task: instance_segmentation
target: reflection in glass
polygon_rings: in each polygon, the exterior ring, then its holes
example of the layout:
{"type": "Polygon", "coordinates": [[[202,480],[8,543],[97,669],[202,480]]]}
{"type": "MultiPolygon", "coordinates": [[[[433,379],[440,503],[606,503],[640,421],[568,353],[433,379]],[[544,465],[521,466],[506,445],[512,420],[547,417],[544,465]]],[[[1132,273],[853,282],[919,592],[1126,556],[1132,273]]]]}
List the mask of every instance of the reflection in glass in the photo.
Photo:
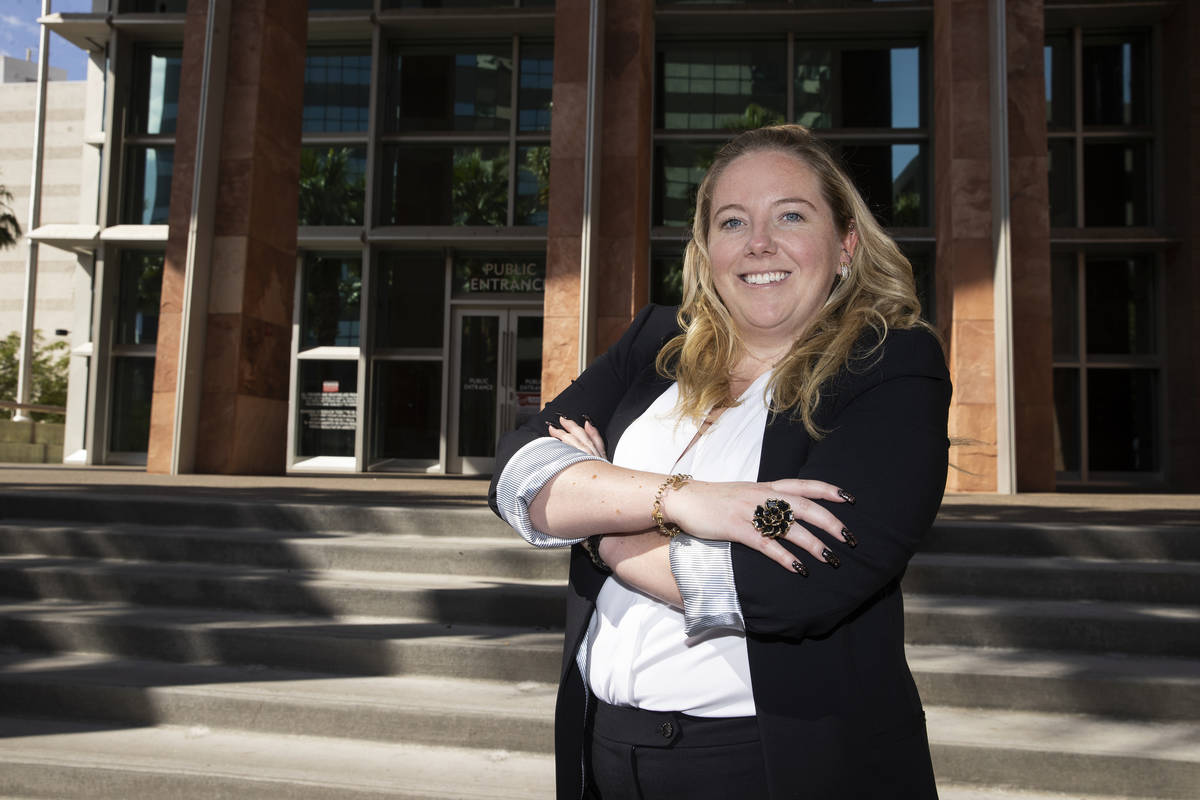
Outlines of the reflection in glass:
{"type": "Polygon", "coordinates": [[[1088,387],[1088,467],[1093,471],[1145,472],[1158,470],[1157,445],[1158,371],[1153,369],[1089,369],[1087,375],[1088,387]]]}
{"type": "Polygon", "coordinates": [[[115,357],[113,361],[113,372],[112,401],[109,438],[109,451],[114,452],[147,452],[148,444],[155,361],[154,357],[115,357]]]}
{"type": "Polygon", "coordinates": [[[394,145],[383,148],[383,188],[380,203],[380,225],[479,225],[502,226],[507,224],[508,194],[508,147],[501,145],[394,145]]]}
{"type": "Polygon", "coordinates": [[[153,146],[141,147],[131,146],[126,149],[127,158],[124,211],[121,222],[129,224],[164,224],[168,223],[171,182],[173,169],[173,146],[153,146]]]}
{"type": "MultiPolygon", "coordinates": [[[[473,8],[496,7],[513,7],[513,0],[383,0],[382,9],[447,8],[473,8]]],[[[523,0],[521,6],[540,5],[543,3],[533,3],[528,0],[523,0]]],[[[548,0],[551,4],[554,0],[548,0]]]]}
{"type": "Polygon", "coordinates": [[[375,346],[379,349],[418,348],[442,348],[445,300],[445,258],[439,253],[384,251],[379,257],[375,290],[375,346]]]}
{"type": "Polygon", "coordinates": [[[1050,138],[1048,144],[1049,210],[1051,227],[1077,227],[1075,143],[1073,139],[1050,138]]]}
{"type": "Polygon", "coordinates": [[[815,43],[797,42],[795,51],[796,69],[794,85],[796,121],[813,128],[921,128],[923,117],[921,51],[920,46],[841,49],[815,43]]]}
{"type": "Polygon", "coordinates": [[[783,121],[786,110],[786,46],[781,42],[755,42],[694,45],[678,43],[660,44],[658,55],[657,127],[667,129],[700,130],[744,130],[783,121]]]}
{"type": "Polygon", "coordinates": [[[929,225],[928,171],[925,165],[924,145],[905,144],[901,145],[846,145],[841,148],[842,158],[863,198],[884,226],[907,227],[921,227],[929,225]]]}
{"type": "Polygon", "coordinates": [[[359,146],[339,146],[305,147],[301,149],[298,219],[300,225],[363,225],[365,189],[366,148],[359,146]]]}
{"type": "Polygon", "coordinates": [[[1074,129],[1074,92],[1072,42],[1071,38],[1066,36],[1052,36],[1047,38],[1044,50],[1044,71],[1047,125],[1052,130],[1074,129]]]}
{"type": "Polygon", "coordinates": [[[1080,401],[1079,370],[1074,368],[1056,368],[1053,375],[1055,412],[1054,425],[1055,442],[1054,443],[1055,467],[1057,471],[1078,473],[1081,465],[1080,450],[1080,401]]]}
{"type": "Polygon", "coordinates": [[[361,281],[361,257],[357,255],[340,255],[309,253],[305,259],[303,282],[304,302],[301,327],[301,349],[323,346],[359,346],[361,281]]]}
{"type": "Polygon", "coordinates": [[[353,47],[310,46],[305,59],[303,126],[303,132],[328,132],[367,131],[368,117],[371,57],[369,48],[353,47]]]}
{"type": "Polygon", "coordinates": [[[1090,227],[1105,226],[1142,226],[1150,224],[1150,197],[1149,150],[1147,143],[1128,143],[1089,142],[1084,144],[1084,208],[1085,224],[1090,227]]]}
{"type": "Polygon", "coordinates": [[[498,389],[499,317],[492,315],[464,315],[461,319],[460,343],[458,445],[458,455],[465,457],[473,456],[494,457],[497,434],[496,427],[496,405],[498,389]]]}
{"type": "Polygon", "coordinates": [[[1053,348],[1053,358],[1063,360],[1073,360],[1079,357],[1078,286],[1078,270],[1075,254],[1052,254],[1051,269],[1053,348]]]}
{"type": "Polygon", "coordinates": [[[390,57],[391,69],[384,106],[387,132],[444,131],[485,131],[508,132],[512,111],[512,63],[510,42],[473,46],[465,45],[415,49],[394,47],[390,57]]]}
{"type": "Polygon", "coordinates": [[[516,176],[515,225],[525,225],[546,226],[548,219],[550,164],[550,147],[548,144],[531,147],[518,147],[518,168],[516,176]]]}
{"type": "Polygon", "coordinates": [[[676,254],[653,255],[651,262],[650,291],[650,302],[669,306],[681,304],[683,297],[683,256],[682,251],[676,254]]]}
{"type": "Polygon", "coordinates": [[[324,456],[354,456],[355,431],[357,424],[357,360],[338,360],[324,361],[302,360],[298,362],[299,425],[296,454],[303,457],[324,456]]]}
{"type": "Polygon", "coordinates": [[[144,345],[156,343],[159,316],[164,257],[162,252],[126,250],[120,255],[120,279],[115,323],[116,329],[115,345],[144,345]]]}
{"type": "Polygon", "coordinates": [[[176,131],[178,112],[181,53],[180,48],[158,47],[140,47],[135,51],[134,88],[134,102],[130,119],[130,132],[149,135],[172,134],[176,131]]]}
{"type": "Polygon", "coordinates": [[[372,429],[371,460],[375,462],[391,459],[437,462],[440,456],[442,388],[442,365],[440,361],[388,361],[375,361],[372,400],[374,422],[372,429]]]}
{"type": "Polygon", "coordinates": [[[308,7],[310,11],[337,10],[365,10],[369,11],[372,7],[372,0],[308,0],[308,7]]]}
{"type": "Polygon", "coordinates": [[[696,144],[664,144],[655,148],[655,193],[653,199],[654,225],[690,227],[695,209],[696,193],[705,173],[712,162],[720,142],[696,144]]]}
{"type": "Polygon", "coordinates": [[[1148,123],[1148,50],[1145,36],[1133,34],[1085,36],[1083,44],[1082,60],[1083,106],[1083,124],[1088,125],[1143,125],[1148,123]]]}
{"type": "Polygon", "coordinates": [[[518,130],[522,132],[543,131],[550,131],[553,75],[553,47],[546,44],[529,44],[521,41],[518,99],[518,130]]]}
{"type": "Polygon", "coordinates": [[[1148,257],[1135,258],[1088,258],[1086,265],[1086,294],[1087,348],[1089,355],[1153,354],[1156,350],[1156,336],[1157,320],[1155,314],[1157,292],[1154,266],[1148,257]]]}

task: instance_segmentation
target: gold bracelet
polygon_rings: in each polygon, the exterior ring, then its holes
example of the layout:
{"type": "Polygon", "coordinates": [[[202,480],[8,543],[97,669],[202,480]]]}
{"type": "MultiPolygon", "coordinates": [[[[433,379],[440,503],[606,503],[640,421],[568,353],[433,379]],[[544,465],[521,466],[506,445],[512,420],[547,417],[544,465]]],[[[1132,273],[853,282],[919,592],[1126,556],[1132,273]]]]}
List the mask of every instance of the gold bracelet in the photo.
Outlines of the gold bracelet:
{"type": "Polygon", "coordinates": [[[652,519],[661,534],[669,538],[673,538],[683,532],[677,525],[665,523],[662,507],[662,502],[665,492],[669,489],[678,489],[691,480],[692,476],[687,474],[675,474],[670,476],[658,488],[653,504],[652,519]]]}

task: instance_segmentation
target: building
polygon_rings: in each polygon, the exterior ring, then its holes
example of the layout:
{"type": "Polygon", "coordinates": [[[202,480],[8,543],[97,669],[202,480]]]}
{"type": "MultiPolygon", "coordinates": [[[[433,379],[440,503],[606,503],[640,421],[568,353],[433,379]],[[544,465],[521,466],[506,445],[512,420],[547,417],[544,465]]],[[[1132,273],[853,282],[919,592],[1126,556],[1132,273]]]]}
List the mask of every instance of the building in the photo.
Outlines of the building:
{"type": "MultiPolygon", "coordinates": [[[[66,81],[66,70],[51,67],[47,96],[41,212],[43,224],[76,223],[82,213],[93,213],[94,203],[81,205],[81,177],[84,149],[84,113],[88,89],[84,81],[66,81]]],[[[29,229],[29,201],[35,118],[37,62],[0,57],[0,183],[13,195],[8,206],[26,233],[29,229]]],[[[34,322],[47,342],[54,340],[57,330],[67,332],[73,327],[76,259],[72,253],[53,248],[41,248],[38,253],[38,290],[34,322]]],[[[23,238],[13,247],[0,251],[0,339],[21,330],[27,245],[23,238]]],[[[83,292],[91,291],[85,283],[83,292]]]]}
{"type": "Polygon", "coordinates": [[[1200,488],[1198,317],[1200,180],[1200,6],[1177,0],[765,0],[750,3],[671,0],[335,0],[237,2],[98,0],[93,14],[53,14],[42,23],[92,54],[87,134],[95,149],[83,173],[99,175],[94,212],[73,226],[44,226],[32,238],[77,253],[80,271],[94,278],[72,334],[83,380],[72,382],[67,450],[86,463],[144,463],[155,471],[255,472],[409,470],[474,473],[490,469],[495,437],[560,389],[649,300],[672,301],[696,183],[711,152],[731,131],[773,120],[795,120],[819,129],[840,149],[869,201],[911,258],[928,315],[944,335],[955,385],[951,490],[1003,491],[1104,487],[1189,490],[1200,488]]]}

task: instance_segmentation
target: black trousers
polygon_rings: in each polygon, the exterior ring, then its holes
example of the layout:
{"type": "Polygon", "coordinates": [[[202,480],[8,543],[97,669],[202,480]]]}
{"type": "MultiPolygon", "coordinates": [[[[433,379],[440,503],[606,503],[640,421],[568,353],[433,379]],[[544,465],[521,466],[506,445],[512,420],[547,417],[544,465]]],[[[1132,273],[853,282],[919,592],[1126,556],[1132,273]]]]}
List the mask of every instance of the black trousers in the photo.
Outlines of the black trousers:
{"type": "Polygon", "coordinates": [[[596,703],[589,744],[591,795],[602,800],[716,800],[767,798],[765,770],[757,723],[754,717],[704,718],[673,712],[656,712],[596,703]]]}

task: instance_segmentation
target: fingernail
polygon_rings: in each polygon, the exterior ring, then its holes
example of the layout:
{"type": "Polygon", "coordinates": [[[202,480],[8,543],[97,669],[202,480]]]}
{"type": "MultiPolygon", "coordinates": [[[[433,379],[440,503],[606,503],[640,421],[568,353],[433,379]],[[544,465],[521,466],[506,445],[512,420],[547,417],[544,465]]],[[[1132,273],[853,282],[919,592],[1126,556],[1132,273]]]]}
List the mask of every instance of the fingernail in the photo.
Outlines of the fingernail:
{"type": "Polygon", "coordinates": [[[857,541],[853,534],[848,529],[844,528],[840,531],[845,542],[849,547],[853,548],[857,546],[857,541]]]}
{"type": "Polygon", "coordinates": [[[853,505],[856,501],[853,495],[843,489],[838,489],[837,494],[846,502],[853,505]]]}
{"type": "Polygon", "coordinates": [[[828,565],[836,569],[840,566],[840,561],[836,555],[828,548],[824,548],[822,552],[822,557],[828,565]]]}
{"type": "Polygon", "coordinates": [[[804,564],[798,560],[794,560],[791,565],[794,571],[800,575],[808,578],[808,571],[804,564]]]}
{"type": "Polygon", "coordinates": [[[592,421],[590,417],[586,414],[581,414],[581,416],[586,422],[591,423],[592,421]]]}

